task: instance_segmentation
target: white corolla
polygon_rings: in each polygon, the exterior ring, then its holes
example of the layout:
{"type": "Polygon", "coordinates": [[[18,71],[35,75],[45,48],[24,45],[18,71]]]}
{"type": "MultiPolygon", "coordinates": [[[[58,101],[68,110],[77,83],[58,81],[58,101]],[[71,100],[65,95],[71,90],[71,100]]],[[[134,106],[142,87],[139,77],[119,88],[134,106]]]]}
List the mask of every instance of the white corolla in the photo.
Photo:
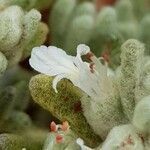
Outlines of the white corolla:
{"type": "Polygon", "coordinates": [[[56,89],[57,84],[61,79],[66,78],[70,80],[74,85],[78,87],[90,96],[92,100],[102,97],[104,98],[107,93],[105,93],[111,91],[112,83],[111,85],[109,73],[107,65],[101,63],[100,59],[99,59],[91,52],[89,47],[85,44],[81,44],[77,46],[77,54],[74,58],[74,56],[67,55],[65,51],[59,48],[53,46],[45,47],[47,46],[42,46],[33,48],[29,62],[32,67],[37,71],[44,74],[51,76],[55,76],[54,80],[53,81],[53,87],[55,91],[56,93],[57,91],[57,87],[56,89]],[[89,59],[92,62],[84,62],[81,57],[82,55],[86,55],[89,59]],[[110,90],[107,89],[109,88],[110,90]]]}

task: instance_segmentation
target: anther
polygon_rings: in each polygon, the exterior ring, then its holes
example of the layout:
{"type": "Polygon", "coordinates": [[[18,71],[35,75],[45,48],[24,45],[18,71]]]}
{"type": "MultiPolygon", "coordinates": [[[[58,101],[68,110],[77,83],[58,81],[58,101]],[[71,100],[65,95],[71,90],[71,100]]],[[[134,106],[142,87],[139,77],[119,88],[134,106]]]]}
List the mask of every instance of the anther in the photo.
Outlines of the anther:
{"type": "Polygon", "coordinates": [[[95,55],[91,52],[90,52],[86,54],[86,58],[91,61],[93,60],[91,58],[95,55]]]}

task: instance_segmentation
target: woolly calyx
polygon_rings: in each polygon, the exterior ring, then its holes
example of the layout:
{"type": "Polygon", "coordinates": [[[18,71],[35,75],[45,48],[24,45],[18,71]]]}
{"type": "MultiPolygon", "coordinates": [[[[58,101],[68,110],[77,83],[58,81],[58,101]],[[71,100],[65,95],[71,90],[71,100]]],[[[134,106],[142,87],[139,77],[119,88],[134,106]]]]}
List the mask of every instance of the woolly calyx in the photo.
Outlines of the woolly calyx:
{"type": "Polygon", "coordinates": [[[107,137],[107,138],[103,144],[101,149],[103,150],[114,149],[126,150],[127,149],[138,150],[136,149],[140,150],[144,150],[144,146],[141,139],[132,125],[128,124],[130,125],[125,125],[114,127],[110,132],[107,137]]]}
{"type": "Polygon", "coordinates": [[[125,114],[128,118],[130,120],[132,119],[135,106],[135,104],[139,101],[138,97],[139,93],[138,94],[140,80],[141,70],[142,61],[143,61],[144,48],[143,44],[136,40],[132,40],[132,39],[127,41],[122,45],[121,50],[122,50],[121,57],[121,75],[119,83],[119,90],[121,98],[121,101],[123,108],[125,114]]]}
{"type": "Polygon", "coordinates": [[[147,134],[150,134],[150,96],[148,96],[144,98],[136,105],[133,118],[133,123],[136,128],[140,131],[147,134]]]}
{"type": "Polygon", "coordinates": [[[8,63],[6,58],[0,51],[0,76],[4,73],[7,68],[8,63]]]}
{"type": "Polygon", "coordinates": [[[101,141],[99,137],[95,134],[87,122],[85,118],[82,113],[82,107],[81,109],[80,99],[82,96],[78,89],[77,89],[69,82],[65,80],[61,81],[58,85],[58,89],[59,93],[55,93],[54,89],[52,88],[52,84],[53,78],[43,75],[37,75],[31,79],[29,86],[33,99],[44,108],[52,113],[54,116],[63,121],[66,120],[68,121],[70,125],[72,130],[80,137],[86,142],[86,144],[92,147],[96,147],[101,141]]]}

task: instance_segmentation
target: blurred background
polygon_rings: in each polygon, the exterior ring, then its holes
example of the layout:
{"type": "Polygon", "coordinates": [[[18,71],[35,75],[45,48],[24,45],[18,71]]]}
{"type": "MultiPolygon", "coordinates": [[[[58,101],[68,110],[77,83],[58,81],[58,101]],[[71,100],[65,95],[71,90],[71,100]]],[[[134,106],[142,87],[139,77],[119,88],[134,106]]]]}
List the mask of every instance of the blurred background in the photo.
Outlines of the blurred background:
{"type": "Polygon", "coordinates": [[[0,50],[6,58],[8,63],[7,69],[2,70],[0,81],[0,117],[1,121],[0,126],[0,132],[11,132],[18,129],[16,125],[15,127],[11,124],[17,125],[22,119],[22,122],[18,128],[20,130],[24,129],[24,126],[30,126],[31,121],[37,126],[44,129],[49,130],[49,125],[52,120],[55,120],[57,124],[60,122],[48,112],[35,103],[32,99],[28,88],[28,84],[31,77],[38,73],[31,69],[28,62],[32,48],[43,44],[48,46],[53,45],[62,48],[69,54],[76,55],[76,46],[81,43],[84,43],[90,46],[92,51],[99,57],[103,57],[104,59],[112,69],[120,65],[120,48],[123,42],[124,42],[128,39],[134,38],[139,40],[145,44],[147,54],[150,54],[150,0],[0,0],[0,50]],[[20,42],[16,52],[15,50],[11,54],[10,50],[16,49],[14,42],[22,29],[23,31],[23,36],[18,38],[20,42]],[[14,30],[19,26],[14,25],[14,29],[10,30],[11,27],[13,27],[10,21],[12,17],[21,19],[14,19],[19,24],[23,24],[19,30],[14,30]],[[11,8],[17,5],[20,8],[15,8],[20,14],[15,12],[16,16],[11,15],[11,8]],[[36,8],[41,14],[41,19],[36,12],[27,13],[36,8]],[[26,16],[25,20],[22,20],[21,13],[24,13],[26,16]],[[18,53],[22,48],[21,57],[18,53]],[[20,57],[14,60],[14,55],[20,57]],[[32,34],[32,38],[28,36],[28,33],[32,34]],[[10,32],[5,35],[9,28],[10,32]],[[8,99],[4,102],[2,99],[8,99]],[[37,30],[32,33],[35,28],[37,30]],[[10,40],[12,42],[5,42],[10,40]],[[5,25],[6,29],[3,29],[5,25]],[[13,41],[9,39],[15,39],[13,41]],[[5,109],[4,106],[8,106],[5,109]],[[2,37],[3,33],[5,36],[2,37]],[[19,45],[20,43],[24,44],[19,45]]]}

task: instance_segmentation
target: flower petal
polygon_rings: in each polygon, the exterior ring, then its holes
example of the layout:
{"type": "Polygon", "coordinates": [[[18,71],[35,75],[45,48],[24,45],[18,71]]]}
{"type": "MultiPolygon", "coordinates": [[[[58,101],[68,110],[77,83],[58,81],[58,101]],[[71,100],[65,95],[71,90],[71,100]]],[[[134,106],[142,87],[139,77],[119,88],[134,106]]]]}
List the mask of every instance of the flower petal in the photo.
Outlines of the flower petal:
{"type": "Polygon", "coordinates": [[[59,75],[58,75],[54,78],[53,83],[53,85],[52,86],[56,93],[58,93],[57,88],[57,83],[64,78],[67,78],[66,74],[61,74],[59,75]]]}
{"type": "Polygon", "coordinates": [[[29,61],[30,65],[37,71],[43,73],[47,75],[54,76],[59,74],[63,74],[67,73],[71,71],[75,71],[76,69],[76,68],[73,62],[73,57],[68,56],[64,50],[63,52],[63,50],[53,46],[45,47],[47,46],[40,46],[42,47],[37,47],[33,48],[31,55],[31,57],[29,61]]]}

